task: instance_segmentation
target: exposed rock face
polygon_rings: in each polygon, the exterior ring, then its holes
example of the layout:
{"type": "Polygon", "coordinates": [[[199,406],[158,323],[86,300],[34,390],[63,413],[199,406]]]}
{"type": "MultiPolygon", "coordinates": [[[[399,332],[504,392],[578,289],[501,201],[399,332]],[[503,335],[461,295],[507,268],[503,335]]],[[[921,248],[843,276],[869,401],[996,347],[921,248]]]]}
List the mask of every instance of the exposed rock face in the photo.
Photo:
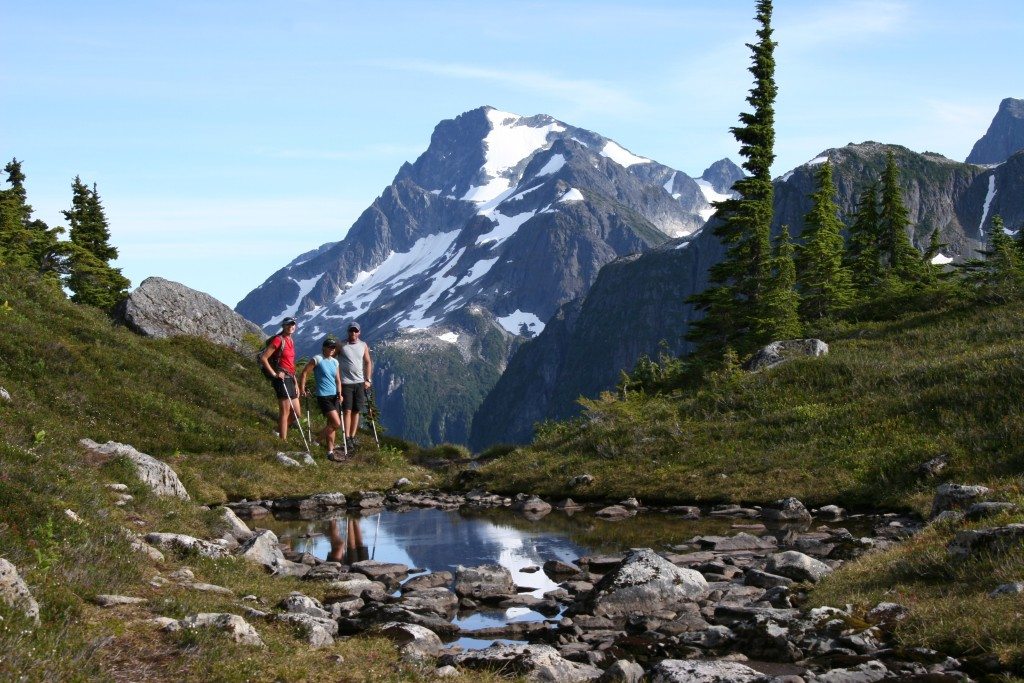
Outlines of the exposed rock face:
{"type": "Polygon", "coordinates": [[[0,557],[0,601],[15,609],[20,611],[38,626],[40,622],[39,615],[39,606],[33,597],[27,585],[21,577],[15,566],[5,559],[0,557]]]}
{"type": "Polygon", "coordinates": [[[977,141],[966,159],[967,163],[980,164],[999,164],[1024,147],[1024,100],[1011,98],[1006,98],[1000,103],[999,108],[986,133],[977,141]]]}
{"type": "Polygon", "coordinates": [[[799,357],[816,357],[828,354],[829,348],[825,342],[817,339],[778,340],[765,346],[755,353],[746,366],[747,371],[755,372],[774,367],[799,357]]]}
{"type": "Polygon", "coordinates": [[[639,549],[631,551],[618,567],[607,574],[595,585],[586,605],[587,611],[595,615],[613,618],[671,610],[704,597],[708,591],[707,582],[699,572],[689,569],[677,567],[648,549],[639,549]]]}
{"type": "Polygon", "coordinates": [[[150,277],[142,282],[117,309],[115,316],[134,331],[145,336],[160,338],[179,336],[196,336],[206,338],[212,342],[238,350],[244,350],[243,335],[252,334],[262,337],[262,329],[210,295],[192,289],[182,284],[157,277],[150,277]]]}
{"type": "Polygon", "coordinates": [[[189,494],[173,470],[165,463],[139,451],[129,445],[110,441],[105,444],[101,445],[89,439],[82,439],[79,443],[85,448],[112,457],[127,457],[135,466],[139,479],[150,487],[157,495],[178,497],[184,500],[190,500],[189,494]]]}

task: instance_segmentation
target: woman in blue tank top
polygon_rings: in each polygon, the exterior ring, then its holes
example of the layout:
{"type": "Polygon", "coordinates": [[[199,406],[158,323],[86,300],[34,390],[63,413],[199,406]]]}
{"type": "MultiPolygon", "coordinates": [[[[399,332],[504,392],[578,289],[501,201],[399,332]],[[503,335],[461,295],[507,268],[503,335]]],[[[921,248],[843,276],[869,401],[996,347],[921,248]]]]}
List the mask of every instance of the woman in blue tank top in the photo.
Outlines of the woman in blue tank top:
{"type": "Polygon", "coordinates": [[[326,425],[320,435],[327,447],[327,459],[337,462],[344,461],[344,456],[334,453],[335,439],[336,433],[341,424],[341,396],[340,392],[341,382],[339,361],[336,357],[338,349],[336,341],[329,337],[324,340],[321,355],[314,356],[302,370],[299,381],[299,393],[301,397],[307,394],[305,388],[307,379],[310,372],[314,373],[315,392],[317,403],[326,420],[326,425]]]}

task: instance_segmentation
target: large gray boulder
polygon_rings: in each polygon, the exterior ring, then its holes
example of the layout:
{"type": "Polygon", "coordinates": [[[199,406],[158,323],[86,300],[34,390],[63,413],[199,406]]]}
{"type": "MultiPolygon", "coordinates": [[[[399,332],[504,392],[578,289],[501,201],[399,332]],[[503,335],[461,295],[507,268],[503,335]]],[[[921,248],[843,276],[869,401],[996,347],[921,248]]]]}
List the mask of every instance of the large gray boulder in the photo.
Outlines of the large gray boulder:
{"type": "Polygon", "coordinates": [[[279,547],[277,537],[271,530],[260,530],[252,535],[238,550],[238,555],[250,562],[263,566],[268,572],[278,575],[302,577],[310,571],[310,566],[290,561],[285,558],[279,547]]]}
{"type": "Polygon", "coordinates": [[[184,500],[190,500],[190,496],[174,471],[169,465],[149,455],[140,452],[130,445],[109,441],[102,445],[89,439],[80,439],[79,444],[85,448],[108,457],[126,457],[134,464],[138,478],[158,495],[165,496],[175,496],[184,500]]]}
{"type": "Polygon", "coordinates": [[[815,583],[833,570],[830,566],[799,551],[786,551],[771,556],[766,564],[765,571],[772,574],[789,578],[798,581],[806,581],[815,583]]]}
{"type": "Polygon", "coordinates": [[[182,284],[157,277],[150,277],[142,282],[115,311],[115,317],[135,332],[148,337],[163,338],[179,336],[196,336],[205,338],[212,342],[238,350],[244,349],[243,336],[249,334],[262,338],[262,329],[210,295],[192,289],[182,284]]]}
{"type": "Polygon", "coordinates": [[[187,552],[194,552],[209,558],[215,559],[227,556],[228,552],[224,546],[184,534],[154,532],[145,535],[145,541],[153,546],[167,550],[177,550],[187,552]]]}
{"type": "Polygon", "coordinates": [[[992,492],[989,488],[979,485],[966,485],[951,483],[945,483],[938,487],[934,498],[930,517],[935,517],[946,510],[961,510],[967,508],[978,499],[992,492]]]}
{"type": "Polygon", "coordinates": [[[705,597],[709,590],[707,582],[701,574],[695,570],[677,567],[647,548],[631,550],[620,564],[604,576],[595,586],[586,603],[586,610],[594,615],[612,618],[622,618],[632,614],[647,614],[664,611],[676,611],[683,605],[705,597]]]}
{"type": "Polygon", "coordinates": [[[748,362],[745,367],[749,371],[754,372],[777,366],[788,361],[801,357],[815,357],[825,355],[830,351],[826,343],[818,339],[796,339],[775,341],[761,348],[748,362]]]}
{"type": "Polygon", "coordinates": [[[515,595],[517,591],[509,570],[499,565],[493,564],[474,567],[457,567],[454,590],[460,597],[467,597],[477,600],[492,600],[515,595]]]}
{"type": "Polygon", "coordinates": [[[388,622],[378,627],[374,630],[381,635],[393,641],[396,645],[402,658],[408,661],[423,661],[431,659],[438,655],[443,646],[442,642],[437,634],[427,628],[418,625],[398,622],[388,622]]]}
{"type": "Polygon", "coordinates": [[[4,558],[0,558],[0,601],[15,609],[20,611],[36,625],[40,624],[39,613],[39,606],[33,597],[26,584],[18,572],[15,566],[4,558]]]}

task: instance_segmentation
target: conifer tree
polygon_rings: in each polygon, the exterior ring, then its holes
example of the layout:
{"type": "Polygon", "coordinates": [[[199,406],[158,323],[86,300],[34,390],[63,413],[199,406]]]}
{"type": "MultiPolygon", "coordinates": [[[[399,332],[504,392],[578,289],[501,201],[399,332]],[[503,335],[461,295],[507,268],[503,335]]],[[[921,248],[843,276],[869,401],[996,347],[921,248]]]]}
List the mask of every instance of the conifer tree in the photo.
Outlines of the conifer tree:
{"type": "Polygon", "coordinates": [[[806,214],[802,240],[796,259],[797,271],[797,286],[801,299],[801,311],[807,319],[815,319],[841,312],[850,306],[854,299],[854,290],[850,271],[843,265],[844,243],[841,233],[843,225],[838,215],[838,207],[835,201],[836,189],[833,178],[832,165],[826,161],[818,170],[818,190],[811,195],[812,209],[806,214]]]}
{"type": "Polygon", "coordinates": [[[73,301],[109,310],[126,297],[129,281],[122,275],[120,270],[109,265],[109,260],[117,258],[118,252],[109,242],[110,235],[107,221],[95,184],[91,190],[76,176],[73,182],[72,208],[63,212],[69,223],[69,236],[73,251],[70,256],[69,273],[65,284],[72,292],[73,301]]]}
{"type": "Polygon", "coordinates": [[[32,208],[27,202],[27,195],[24,185],[25,176],[21,168],[21,163],[15,158],[5,166],[10,189],[0,190],[0,261],[13,267],[31,270],[52,276],[55,280],[65,265],[67,248],[57,237],[65,231],[60,227],[50,228],[44,221],[32,218],[32,208]]]}
{"type": "Polygon", "coordinates": [[[774,321],[776,339],[792,339],[800,336],[802,327],[799,316],[800,297],[795,288],[796,282],[796,266],[794,260],[794,246],[791,239],[788,226],[784,225],[775,241],[771,285],[766,293],[764,310],[774,321]]]}
{"type": "Polygon", "coordinates": [[[0,191],[0,258],[5,266],[28,269],[32,267],[32,260],[29,247],[30,239],[28,226],[32,211],[27,202],[27,196],[24,185],[25,176],[21,169],[21,163],[15,157],[3,168],[7,175],[7,181],[11,187],[0,191]]]}
{"type": "Polygon", "coordinates": [[[998,215],[993,218],[988,249],[978,251],[985,259],[972,259],[962,266],[967,281],[976,285],[983,300],[998,302],[1003,302],[1024,295],[1024,263],[1019,250],[1013,239],[1005,230],[1002,218],[998,215]]]}
{"type": "Polygon", "coordinates": [[[741,146],[739,153],[747,159],[742,165],[749,174],[735,183],[732,189],[740,196],[715,203],[717,224],[714,231],[727,249],[726,257],[710,270],[711,287],[689,300],[706,314],[691,327],[689,338],[698,343],[698,352],[716,354],[729,344],[744,351],[778,335],[778,321],[766,313],[764,299],[772,279],[772,261],[770,231],[773,215],[773,189],[770,170],[774,157],[774,107],[777,91],[774,75],[775,66],[771,0],[759,0],[757,4],[758,43],[748,45],[752,53],[750,70],[756,82],[746,98],[754,111],[740,113],[740,125],[729,129],[741,146]]]}
{"type": "Polygon", "coordinates": [[[933,283],[940,279],[943,275],[943,267],[932,262],[948,244],[942,242],[937,227],[931,235],[928,247],[922,257],[923,280],[929,283],[933,283]]]}
{"type": "Polygon", "coordinates": [[[922,268],[920,254],[910,243],[906,228],[911,225],[909,213],[903,200],[899,182],[899,172],[892,150],[887,153],[887,164],[882,178],[881,207],[879,218],[880,253],[881,263],[887,274],[895,278],[897,282],[910,283],[920,280],[922,276],[922,268]]]}
{"type": "Polygon", "coordinates": [[[882,278],[879,249],[880,245],[880,224],[877,186],[872,184],[860,194],[852,225],[849,230],[845,262],[851,273],[852,281],[858,293],[863,297],[869,297],[882,278]]]}

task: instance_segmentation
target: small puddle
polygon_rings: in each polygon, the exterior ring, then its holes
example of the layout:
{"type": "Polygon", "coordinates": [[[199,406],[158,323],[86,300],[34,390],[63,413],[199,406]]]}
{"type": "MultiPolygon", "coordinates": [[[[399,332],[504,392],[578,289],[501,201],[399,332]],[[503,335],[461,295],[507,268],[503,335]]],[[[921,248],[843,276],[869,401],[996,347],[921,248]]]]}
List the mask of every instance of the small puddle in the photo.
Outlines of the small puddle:
{"type": "MultiPolygon", "coordinates": [[[[539,597],[559,586],[540,569],[546,561],[555,559],[574,564],[583,555],[614,554],[636,547],[650,547],[660,551],[685,542],[697,535],[731,535],[741,531],[763,536],[771,532],[745,519],[704,517],[693,521],[665,512],[645,512],[621,521],[604,521],[585,509],[571,514],[557,511],[533,522],[507,509],[445,510],[426,508],[397,511],[385,509],[366,513],[351,512],[314,520],[281,517],[261,518],[252,525],[273,530],[280,540],[298,552],[308,552],[318,558],[347,564],[364,559],[400,563],[425,572],[456,571],[459,566],[469,567],[495,563],[509,569],[516,585],[539,597]]],[[[509,624],[557,619],[524,607],[500,609],[483,608],[459,614],[453,621],[466,631],[509,624]]],[[[482,640],[466,637],[456,643],[466,649],[484,648],[495,642],[514,643],[525,641],[497,639],[482,640]]],[[[858,534],[856,519],[830,525],[843,526],[858,534]]]]}

